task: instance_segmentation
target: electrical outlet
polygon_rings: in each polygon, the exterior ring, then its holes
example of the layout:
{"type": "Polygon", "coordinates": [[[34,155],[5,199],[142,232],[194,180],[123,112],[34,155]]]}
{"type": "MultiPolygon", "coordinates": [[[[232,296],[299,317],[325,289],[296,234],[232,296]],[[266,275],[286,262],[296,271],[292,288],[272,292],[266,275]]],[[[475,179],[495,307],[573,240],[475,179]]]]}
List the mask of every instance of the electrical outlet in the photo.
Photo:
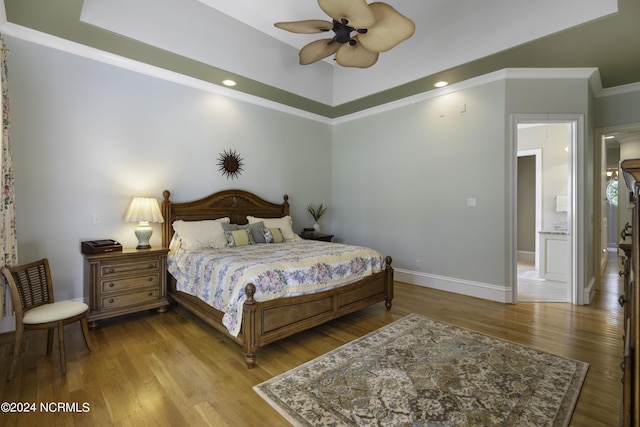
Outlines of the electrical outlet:
{"type": "Polygon", "coordinates": [[[416,260],[415,263],[416,268],[420,268],[421,266],[421,260],[416,260]]]}
{"type": "Polygon", "coordinates": [[[101,223],[101,214],[99,213],[94,212],[93,215],[92,222],[95,226],[96,225],[101,223]]]}

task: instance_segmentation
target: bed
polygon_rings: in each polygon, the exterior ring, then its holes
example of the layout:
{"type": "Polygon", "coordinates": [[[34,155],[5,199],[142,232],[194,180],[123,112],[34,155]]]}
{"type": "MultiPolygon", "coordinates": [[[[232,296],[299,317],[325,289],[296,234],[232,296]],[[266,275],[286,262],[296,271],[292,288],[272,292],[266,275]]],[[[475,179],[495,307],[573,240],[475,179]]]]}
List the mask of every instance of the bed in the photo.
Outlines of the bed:
{"type": "MultiPolygon", "coordinates": [[[[256,354],[259,348],[276,341],[377,303],[384,302],[388,312],[391,308],[393,296],[393,272],[391,257],[387,256],[378,271],[345,284],[313,293],[256,301],[256,286],[252,283],[243,284],[243,303],[239,309],[241,317],[237,334],[232,334],[224,323],[225,312],[214,307],[196,296],[181,290],[174,276],[168,272],[167,289],[170,298],[220,332],[228,336],[242,346],[247,367],[251,369],[256,365],[256,354]]],[[[162,210],[165,221],[162,228],[162,241],[164,248],[174,244],[174,223],[200,221],[228,218],[230,224],[243,225],[256,218],[276,221],[289,217],[288,195],[284,196],[283,203],[273,203],[247,191],[239,190],[225,190],[194,201],[177,203],[170,202],[170,191],[164,190],[163,195],[162,210]]]]}

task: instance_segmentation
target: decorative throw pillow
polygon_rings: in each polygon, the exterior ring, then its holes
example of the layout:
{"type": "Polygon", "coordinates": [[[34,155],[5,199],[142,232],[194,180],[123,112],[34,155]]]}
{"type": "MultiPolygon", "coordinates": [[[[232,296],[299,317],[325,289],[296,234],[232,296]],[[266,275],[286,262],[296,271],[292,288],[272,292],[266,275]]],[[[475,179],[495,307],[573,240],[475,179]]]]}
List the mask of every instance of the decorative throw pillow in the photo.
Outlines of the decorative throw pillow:
{"type": "Polygon", "coordinates": [[[262,232],[264,236],[266,243],[280,243],[284,242],[284,238],[282,233],[280,229],[278,228],[262,228],[262,232]]]}
{"type": "Polygon", "coordinates": [[[255,244],[252,234],[248,229],[241,229],[243,230],[225,231],[224,233],[227,243],[227,247],[237,247],[255,244]]]}
{"type": "Polygon", "coordinates": [[[213,220],[191,221],[178,220],[174,221],[172,225],[175,232],[179,237],[182,248],[191,250],[209,248],[224,248],[227,242],[224,235],[224,231],[221,224],[230,222],[229,217],[213,220]]]}
{"type": "Polygon", "coordinates": [[[292,226],[292,218],[288,215],[281,218],[259,218],[251,216],[247,216],[247,221],[251,224],[257,223],[261,221],[264,223],[264,227],[269,228],[279,228],[281,231],[286,242],[290,242],[288,241],[302,240],[298,235],[294,233],[292,226]]]}
{"type": "Polygon", "coordinates": [[[232,231],[236,230],[247,229],[251,232],[253,239],[255,243],[266,243],[262,230],[263,226],[264,226],[263,222],[258,222],[258,223],[242,225],[232,224],[222,224],[222,228],[226,231],[232,231]]]}

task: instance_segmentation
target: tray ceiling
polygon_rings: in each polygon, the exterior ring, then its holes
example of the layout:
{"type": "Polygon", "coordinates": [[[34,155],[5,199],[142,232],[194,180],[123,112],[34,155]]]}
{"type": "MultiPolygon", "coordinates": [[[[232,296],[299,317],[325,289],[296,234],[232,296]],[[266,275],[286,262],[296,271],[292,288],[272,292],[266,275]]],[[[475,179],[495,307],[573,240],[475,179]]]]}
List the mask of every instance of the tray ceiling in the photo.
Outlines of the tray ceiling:
{"type": "Polygon", "coordinates": [[[306,66],[298,65],[298,50],[307,43],[327,36],[294,34],[273,27],[274,22],[308,19],[328,19],[315,0],[108,0],[5,0],[7,22],[217,84],[226,76],[238,80],[237,90],[327,116],[337,116],[432,89],[435,81],[442,79],[454,83],[505,68],[546,68],[593,67],[599,69],[604,88],[636,82],[640,73],[640,44],[627,42],[640,38],[640,8],[634,0],[540,0],[536,2],[521,0],[389,0],[385,1],[416,23],[416,31],[413,37],[381,55],[376,65],[366,69],[341,68],[330,59],[306,66]]]}

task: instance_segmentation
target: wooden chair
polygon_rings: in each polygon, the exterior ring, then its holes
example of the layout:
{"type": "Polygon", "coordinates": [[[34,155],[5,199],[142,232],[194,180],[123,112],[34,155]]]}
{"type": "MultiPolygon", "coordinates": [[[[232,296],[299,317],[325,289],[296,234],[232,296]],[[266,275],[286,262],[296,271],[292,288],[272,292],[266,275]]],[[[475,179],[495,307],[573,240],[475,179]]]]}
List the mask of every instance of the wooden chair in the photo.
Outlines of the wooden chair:
{"type": "Polygon", "coordinates": [[[48,260],[44,259],[17,267],[5,267],[1,270],[8,283],[14,307],[16,323],[15,344],[12,362],[8,376],[8,380],[12,379],[15,373],[22,348],[24,329],[47,329],[47,354],[51,354],[53,343],[53,336],[54,328],[58,329],[60,360],[62,375],[66,375],[66,357],[64,339],[64,325],[80,321],[84,338],[87,348],[91,353],[92,349],[90,342],[87,321],[88,306],[84,303],[68,301],[54,302],[52,283],[48,260]]]}

